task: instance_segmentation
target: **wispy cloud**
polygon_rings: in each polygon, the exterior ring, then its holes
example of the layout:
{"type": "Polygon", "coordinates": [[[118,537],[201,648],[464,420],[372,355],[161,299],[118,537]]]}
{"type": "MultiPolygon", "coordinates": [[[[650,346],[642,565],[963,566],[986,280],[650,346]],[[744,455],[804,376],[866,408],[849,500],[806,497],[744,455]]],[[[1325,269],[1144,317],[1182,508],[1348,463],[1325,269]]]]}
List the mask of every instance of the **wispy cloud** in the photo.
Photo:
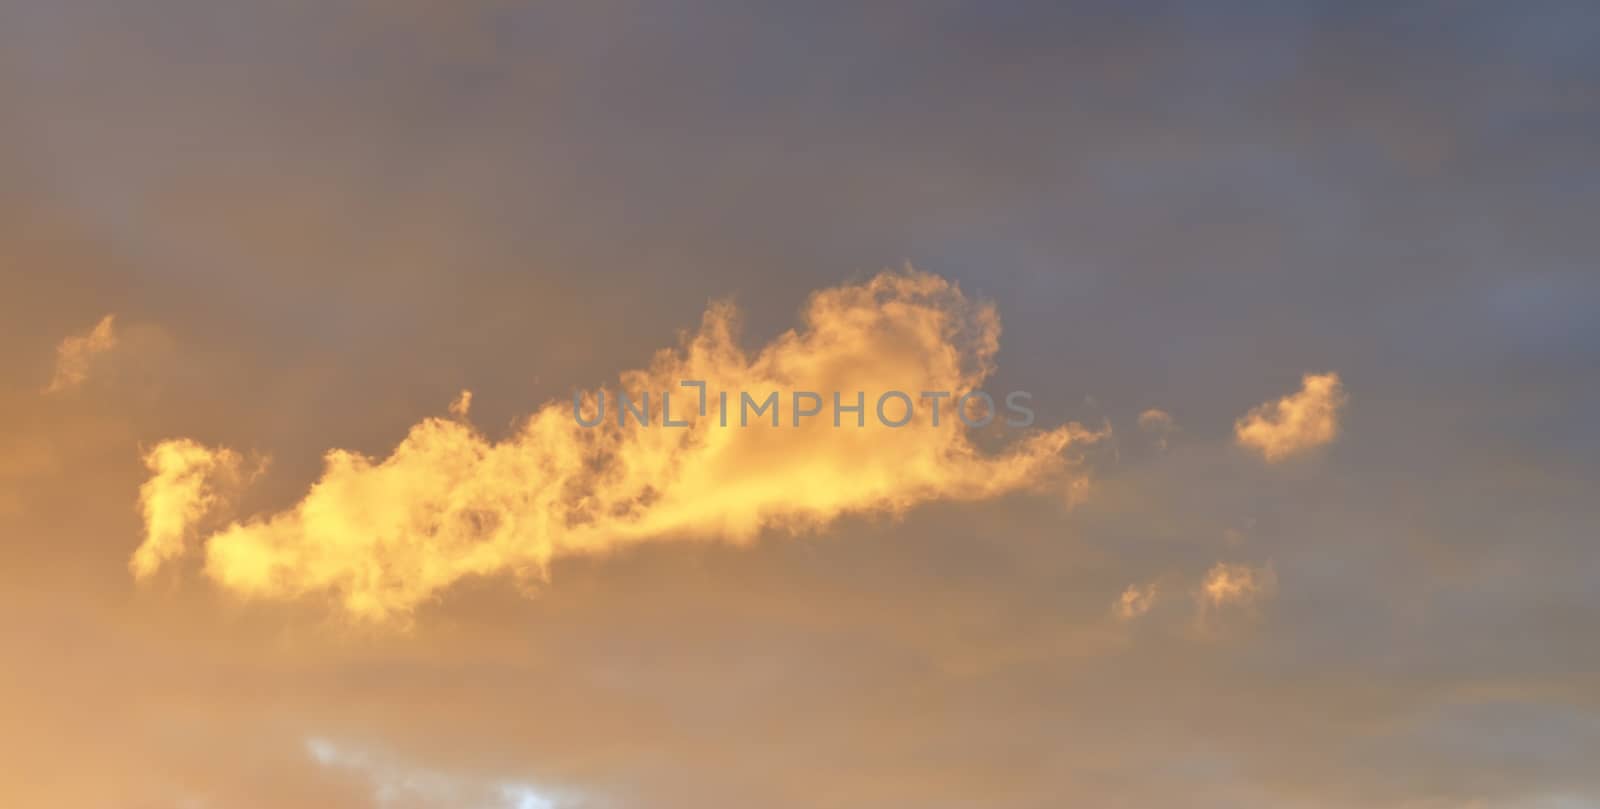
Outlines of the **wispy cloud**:
{"type": "Polygon", "coordinates": [[[469,806],[485,809],[555,809],[558,805],[557,799],[526,783],[509,780],[493,781],[407,765],[393,757],[335,743],[326,739],[314,738],[306,740],[306,749],[312,759],[321,766],[347,772],[367,782],[375,805],[379,807],[413,807],[417,809],[469,806]]]}
{"type": "Polygon", "coordinates": [[[116,347],[118,340],[115,330],[115,315],[107,314],[93,327],[83,334],[66,337],[57,347],[57,361],[51,382],[43,389],[43,394],[54,394],[77,387],[87,380],[92,361],[95,357],[116,347]]]}

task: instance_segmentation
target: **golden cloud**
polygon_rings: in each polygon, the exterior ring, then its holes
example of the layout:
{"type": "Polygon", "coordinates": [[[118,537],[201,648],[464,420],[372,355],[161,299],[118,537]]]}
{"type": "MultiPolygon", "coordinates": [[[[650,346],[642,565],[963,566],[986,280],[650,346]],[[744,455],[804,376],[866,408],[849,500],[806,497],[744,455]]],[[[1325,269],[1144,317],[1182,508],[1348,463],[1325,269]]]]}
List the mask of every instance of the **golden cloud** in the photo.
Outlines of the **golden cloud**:
{"type": "Polygon", "coordinates": [[[130,567],[136,578],[145,578],[158,570],[164,562],[182,555],[186,538],[197,521],[217,504],[219,497],[218,485],[235,485],[239,479],[240,455],[226,448],[211,449],[189,439],[175,439],[159,443],[144,456],[144,463],[153,476],[140,487],[140,505],[145,527],[145,539],[130,560],[130,567]]]}
{"type": "Polygon", "coordinates": [[[1254,407],[1234,424],[1236,441],[1241,445],[1259,452],[1268,462],[1275,462],[1331,442],[1336,437],[1339,427],[1339,412],[1348,399],[1337,373],[1305,374],[1300,392],[1254,407]]]}
{"type": "Polygon", "coordinates": [[[50,394],[61,392],[81,385],[87,379],[92,359],[97,355],[114,348],[118,341],[114,326],[114,314],[106,314],[94,327],[84,334],[66,337],[57,347],[57,362],[51,382],[44,388],[43,393],[50,394]]]}
{"type": "MultiPolygon", "coordinates": [[[[622,373],[619,389],[637,400],[650,391],[651,425],[617,424],[615,395],[583,393],[581,412],[592,415],[609,398],[613,408],[596,427],[579,425],[576,402],[547,403],[506,439],[492,442],[465,420],[468,398],[457,399],[454,419],[429,418],[416,425],[389,456],[380,460],[343,450],[329,451],[322,476],[295,507],[233,523],[205,541],[205,571],[217,584],[246,598],[281,598],[330,593],[354,616],[375,621],[400,617],[465,577],[508,574],[540,581],[556,557],[606,552],[642,542],[694,539],[749,542],[764,530],[814,530],[845,514],[898,513],[931,500],[979,500],[1022,489],[1078,490],[1083,480],[1063,451],[1101,435],[1076,424],[1027,433],[1000,452],[983,452],[948,408],[937,425],[924,409],[904,427],[886,427],[874,415],[876,396],[886,390],[971,392],[992,372],[1001,327],[992,306],[973,302],[942,277],[907,270],[812,294],[800,324],[751,355],[737,344],[738,316],[731,304],[715,302],[677,348],[659,351],[648,368],[622,373]],[[841,392],[845,405],[866,391],[864,425],[850,412],[836,427],[831,400],[817,417],[795,427],[787,396],[793,391],[841,392]],[[736,411],[740,391],[761,399],[778,390],[785,418],[775,426],[762,416],[741,427],[736,411]],[[673,419],[696,412],[698,393],[680,382],[704,380],[710,407],[687,427],[663,427],[662,392],[673,392],[673,419]],[[717,415],[719,392],[728,393],[730,416],[725,427],[717,415]]],[[[167,528],[146,542],[165,549],[180,548],[167,528]]],[[[890,400],[889,418],[898,418],[904,406],[890,400]]]]}

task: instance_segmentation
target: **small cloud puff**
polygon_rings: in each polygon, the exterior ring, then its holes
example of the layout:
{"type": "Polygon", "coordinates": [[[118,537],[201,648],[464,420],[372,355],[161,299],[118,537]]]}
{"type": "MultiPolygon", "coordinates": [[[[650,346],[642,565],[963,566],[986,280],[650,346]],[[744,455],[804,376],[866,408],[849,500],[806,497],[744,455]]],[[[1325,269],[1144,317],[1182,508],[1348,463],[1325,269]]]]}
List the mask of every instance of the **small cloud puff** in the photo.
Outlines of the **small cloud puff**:
{"type": "Polygon", "coordinates": [[[1148,613],[1154,607],[1159,592],[1155,582],[1143,585],[1134,584],[1128,586],[1119,597],[1113,607],[1114,614],[1120,619],[1126,621],[1138,618],[1148,613]]]}
{"type": "Polygon", "coordinates": [[[1137,422],[1140,430],[1150,436],[1157,446],[1163,451],[1167,450],[1169,437],[1177,432],[1178,428],[1173,417],[1167,412],[1157,408],[1149,408],[1139,415],[1137,422]]]}
{"type": "Polygon", "coordinates": [[[1237,444],[1259,452],[1267,462],[1276,462],[1329,443],[1337,436],[1339,428],[1339,412],[1348,399],[1337,373],[1305,374],[1299,392],[1253,408],[1234,425],[1237,444]]]}
{"type": "Polygon", "coordinates": [[[1275,594],[1277,587],[1276,575],[1271,566],[1253,567],[1246,565],[1219,562],[1209,570],[1203,580],[1199,593],[1203,607],[1221,607],[1231,605],[1250,605],[1275,594]]]}

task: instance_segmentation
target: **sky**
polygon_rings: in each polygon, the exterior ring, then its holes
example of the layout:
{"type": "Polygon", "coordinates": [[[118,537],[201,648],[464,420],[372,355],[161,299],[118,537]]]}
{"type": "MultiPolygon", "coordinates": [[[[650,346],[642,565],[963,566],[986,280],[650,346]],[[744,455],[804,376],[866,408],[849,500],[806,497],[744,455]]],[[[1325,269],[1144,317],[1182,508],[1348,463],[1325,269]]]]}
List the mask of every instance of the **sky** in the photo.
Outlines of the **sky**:
{"type": "Polygon", "coordinates": [[[345,0],[251,4],[168,0],[14,0],[0,5],[0,754],[0,805],[98,809],[1044,809],[1064,806],[1250,809],[1585,809],[1600,806],[1600,317],[1600,239],[1600,13],[1588,3],[770,3],[345,0]],[[1001,416],[981,426],[932,415],[922,391],[989,392],[1001,416]],[[779,423],[717,424],[716,393],[779,394],[779,423]],[[684,428],[663,426],[660,393],[690,410],[700,379],[713,405],[684,428]],[[876,397],[894,389],[916,398],[904,428],[885,425],[876,397]],[[652,424],[617,423],[618,395],[652,393],[652,424]],[[1019,390],[1034,418],[1010,425],[1004,396],[1019,390]],[[796,391],[818,392],[820,414],[795,421],[796,391]],[[830,398],[866,395],[861,425],[830,398]]]}

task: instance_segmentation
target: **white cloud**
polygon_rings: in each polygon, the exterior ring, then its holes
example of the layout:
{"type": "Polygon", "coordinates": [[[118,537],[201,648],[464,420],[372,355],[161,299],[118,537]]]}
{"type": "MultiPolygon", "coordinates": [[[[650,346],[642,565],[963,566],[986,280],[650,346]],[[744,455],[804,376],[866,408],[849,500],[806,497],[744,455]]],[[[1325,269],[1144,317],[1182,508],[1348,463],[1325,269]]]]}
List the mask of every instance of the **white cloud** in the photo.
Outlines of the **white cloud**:
{"type": "Polygon", "coordinates": [[[369,782],[376,805],[384,808],[431,809],[558,809],[557,801],[534,786],[521,781],[474,778],[409,766],[388,756],[318,738],[310,738],[305,743],[309,756],[323,767],[348,771],[369,782]]]}

